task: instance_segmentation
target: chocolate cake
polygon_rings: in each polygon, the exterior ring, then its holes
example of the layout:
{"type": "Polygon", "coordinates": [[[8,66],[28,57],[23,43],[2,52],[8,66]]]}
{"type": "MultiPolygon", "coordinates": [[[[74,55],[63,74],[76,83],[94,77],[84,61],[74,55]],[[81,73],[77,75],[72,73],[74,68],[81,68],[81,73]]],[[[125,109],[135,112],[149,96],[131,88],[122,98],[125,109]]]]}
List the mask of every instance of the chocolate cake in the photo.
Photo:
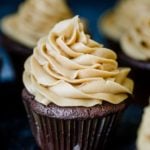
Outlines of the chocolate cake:
{"type": "Polygon", "coordinates": [[[23,68],[24,62],[27,58],[33,51],[33,49],[25,46],[12,39],[6,35],[2,33],[1,34],[2,44],[5,49],[8,53],[12,62],[12,64],[14,68],[16,76],[16,81],[20,83],[21,85],[20,81],[21,82],[20,80],[22,77],[23,68]]]}
{"type": "Polygon", "coordinates": [[[75,18],[68,19],[56,24],[46,37],[40,39],[37,44],[32,55],[25,61],[23,76],[23,82],[25,86],[22,95],[23,100],[28,116],[33,134],[40,148],[46,150],[85,150],[87,149],[92,150],[105,149],[106,144],[109,140],[109,138],[114,130],[122,112],[125,108],[129,95],[131,95],[133,90],[133,81],[127,77],[130,70],[129,68],[119,68],[116,61],[117,55],[111,50],[106,48],[102,45],[91,39],[91,37],[85,33],[84,27],[78,16],[73,17],[75,18]]]}
{"type": "Polygon", "coordinates": [[[125,103],[121,103],[118,105],[111,104],[109,103],[105,103],[104,101],[104,104],[100,105],[93,106],[92,108],[90,107],[60,107],[54,104],[50,104],[47,106],[45,106],[41,104],[36,101],[34,96],[31,94],[25,89],[24,89],[22,93],[23,99],[27,104],[28,102],[30,106],[32,110],[33,110],[37,113],[51,118],[62,119],[66,120],[67,119],[91,119],[95,118],[104,117],[113,113],[115,113],[124,109],[126,104],[125,103]]]}
{"type": "Polygon", "coordinates": [[[22,93],[23,100],[28,116],[33,134],[40,148],[44,150],[64,150],[66,149],[71,150],[78,149],[82,150],[84,149],[95,150],[102,149],[106,148],[106,141],[108,142],[111,136],[113,131],[116,127],[116,123],[120,117],[120,116],[126,105],[124,102],[117,105],[106,103],[102,104],[104,105],[99,105],[91,107],[60,107],[54,104],[50,104],[47,106],[42,105],[35,100],[34,96],[29,93],[25,88],[22,93]]]}

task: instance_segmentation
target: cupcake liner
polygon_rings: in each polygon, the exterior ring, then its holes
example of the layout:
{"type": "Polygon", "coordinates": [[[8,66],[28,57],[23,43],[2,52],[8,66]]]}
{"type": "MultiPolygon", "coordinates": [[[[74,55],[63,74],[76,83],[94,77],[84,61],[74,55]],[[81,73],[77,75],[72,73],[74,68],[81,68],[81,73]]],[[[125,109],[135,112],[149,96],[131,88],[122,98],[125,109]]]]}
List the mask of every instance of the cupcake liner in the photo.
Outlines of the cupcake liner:
{"type": "Polygon", "coordinates": [[[150,63],[148,62],[146,62],[135,60],[126,55],[121,49],[121,46],[120,48],[120,52],[118,54],[118,61],[121,66],[130,67],[131,67],[131,71],[129,75],[134,81],[134,90],[133,94],[134,98],[133,97],[133,102],[143,107],[147,106],[149,102],[148,102],[150,90],[150,63]]]}
{"type": "Polygon", "coordinates": [[[52,118],[39,114],[32,110],[31,109],[29,102],[24,100],[24,104],[27,112],[32,132],[40,148],[46,150],[96,150],[101,149],[101,150],[105,148],[107,142],[108,142],[114,128],[115,128],[119,118],[122,111],[117,112],[106,116],[104,117],[89,119],[58,119],[52,118]]]}
{"type": "Polygon", "coordinates": [[[21,81],[22,81],[22,75],[24,63],[28,56],[32,53],[32,49],[25,46],[12,39],[13,38],[9,37],[3,33],[0,34],[2,41],[2,45],[5,49],[7,53],[8,53],[12,63],[15,73],[16,77],[16,81],[19,85],[19,87],[20,85],[22,90],[23,85],[21,81]]]}

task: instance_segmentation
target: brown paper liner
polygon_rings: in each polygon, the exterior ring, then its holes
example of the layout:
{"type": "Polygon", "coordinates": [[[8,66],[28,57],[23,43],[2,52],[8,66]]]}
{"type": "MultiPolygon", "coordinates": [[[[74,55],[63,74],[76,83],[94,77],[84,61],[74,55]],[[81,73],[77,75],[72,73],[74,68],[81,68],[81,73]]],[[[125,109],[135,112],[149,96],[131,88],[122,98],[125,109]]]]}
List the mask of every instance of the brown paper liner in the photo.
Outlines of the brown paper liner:
{"type": "Polygon", "coordinates": [[[121,111],[108,115],[104,117],[89,119],[58,119],[52,118],[39,114],[32,110],[31,109],[29,102],[24,100],[24,103],[28,116],[32,132],[39,146],[42,150],[103,150],[105,147],[112,132],[116,125],[117,120],[120,118],[121,111]]]}
{"type": "Polygon", "coordinates": [[[118,61],[121,66],[126,67],[130,67],[131,69],[130,75],[129,73],[130,78],[132,78],[134,82],[133,100],[133,103],[140,105],[140,107],[144,107],[148,105],[149,104],[150,88],[150,61],[139,61],[132,58],[126,55],[121,49],[121,47],[118,48],[120,48],[120,52],[118,54],[118,61]]]}
{"type": "Polygon", "coordinates": [[[22,81],[22,74],[24,66],[24,63],[27,58],[27,57],[31,55],[33,51],[32,48],[29,48],[18,42],[14,40],[10,37],[9,37],[3,33],[0,33],[0,34],[2,41],[2,45],[5,49],[9,55],[10,59],[11,59],[12,65],[14,69],[16,77],[16,82],[19,84],[21,84],[21,90],[23,87],[23,85],[21,81],[22,81]]]}

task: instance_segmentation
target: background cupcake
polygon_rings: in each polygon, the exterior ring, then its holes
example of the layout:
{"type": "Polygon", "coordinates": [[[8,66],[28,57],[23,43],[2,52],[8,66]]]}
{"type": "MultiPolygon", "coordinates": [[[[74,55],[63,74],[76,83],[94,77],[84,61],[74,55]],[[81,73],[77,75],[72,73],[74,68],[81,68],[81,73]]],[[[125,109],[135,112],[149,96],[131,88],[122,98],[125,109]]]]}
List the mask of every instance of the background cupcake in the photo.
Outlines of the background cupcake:
{"type": "Polygon", "coordinates": [[[150,127],[149,129],[150,125],[150,106],[147,106],[144,111],[143,118],[142,116],[142,120],[138,133],[137,146],[137,150],[149,150],[150,148],[150,127]]]}
{"type": "Polygon", "coordinates": [[[118,65],[116,61],[116,54],[112,51],[105,48],[100,44],[91,39],[89,35],[85,34],[82,23],[77,17],[72,18],[59,23],[50,31],[48,36],[41,39],[35,48],[33,54],[29,57],[25,63],[25,70],[23,76],[23,80],[26,88],[23,91],[23,101],[28,114],[33,134],[39,146],[43,149],[88,149],[93,150],[98,148],[103,149],[108,139],[110,134],[126,104],[125,100],[127,99],[129,94],[132,94],[133,82],[127,76],[130,70],[129,68],[118,68],[118,65]]]}
{"type": "Polygon", "coordinates": [[[121,37],[124,33],[126,33],[132,24],[141,16],[149,15],[150,5],[150,1],[146,0],[120,0],[113,9],[109,10],[101,17],[100,16],[99,26],[100,30],[106,38],[107,38],[110,45],[118,47],[117,44],[119,44],[121,37]]]}
{"type": "Polygon", "coordinates": [[[14,65],[16,68],[17,74],[19,77],[21,71],[23,67],[23,63],[26,57],[30,55],[32,53],[32,49],[35,45],[39,38],[45,35],[57,22],[66,18],[71,18],[72,14],[65,1],[63,0],[59,0],[55,1],[51,0],[44,0],[40,1],[34,0],[27,0],[22,4],[21,4],[17,13],[4,17],[1,22],[1,27],[3,44],[4,46],[12,57],[14,65]]]}
{"type": "Polygon", "coordinates": [[[131,75],[132,75],[135,81],[135,84],[137,84],[137,89],[139,89],[139,92],[136,93],[142,93],[141,100],[143,103],[145,98],[146,99],[148,104],[148,98],[150,90],[150,85],[149,87],[150,81],[149,77],[150,75],[150,39],[150,18],[148,15],[147,17],[143,17],[139,18],[139,19],[126,34],[123,35],[121,39],[121,47],[122,51],[119,52],[119,60],[121,64],[126,66],[130,66],[132,69],[131,75]]]}

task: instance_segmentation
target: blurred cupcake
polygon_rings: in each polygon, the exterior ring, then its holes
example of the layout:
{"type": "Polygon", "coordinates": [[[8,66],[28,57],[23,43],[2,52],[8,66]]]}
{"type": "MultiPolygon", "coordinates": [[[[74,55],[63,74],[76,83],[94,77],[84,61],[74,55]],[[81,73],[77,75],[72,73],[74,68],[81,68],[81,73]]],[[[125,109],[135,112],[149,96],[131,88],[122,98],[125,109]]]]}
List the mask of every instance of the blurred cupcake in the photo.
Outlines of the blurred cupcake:
{"type": "Polygon", "coordinates": [[[143,17],[139,18],[139,19],[126,34],[123,35],[121,39],[121,47],[122,51],[119,52],[119,60],[122,65],[129,66],[132,68],[132,75],[135,80],[135,86],[137,83],[138,88],[140,92],[137,92],[138,94],[141,93],[142,95],[141,99],[143,102],[143,94],[147,100],[150,92],[150,77],[149,79],[150,73],[150,18],[148,15],[147,17],[143,17]]]}
{"type": "Polygon", "coordinates": [[[138,132],[137,145],[137,150],[150,150],[150,106],[147,106],[144,111],[143,118],[142,116],[142,121],[138,132]]]}
{"type": "Polygon", "coordinates": [[[90,38],[84,31],[83,25],[78,17],[73,17],[75,18],[63,21],[54,26],[46,37],[40,39],[31,56],[25,61],[25,70],[23,74],[23,80],[25,87],[22,94],[23,100],[29,119],[33,134],[38,144],[41,149],[49,149],[53,150],[57,149],[61,150],[66,149],[90,149],[88,150],[104,149],[105,146],[120,116],[126,105],[128,96],[132,94],[133,86],[133,82],[127,76],[130,70],[129,68],[118,68],[118,65],[116,61],[116,54],[90,38]]]}
{"type": "Polygon", "coordinates": [[[117,3],[117,4],[113,9],[106,12],[100,19],[99,25],[100,29],[100,30],[103,34],[108,40],[112,46],[118,45],[121,38],[121,37],[132,25],[140,16],[144,16],[148,14],[150,14],[150,1],[148,0],[122,0],[117,3]]]}
{"type": "Polygon", "coordinates": [[[21,73],[20,68],[23,68],[23,63],[26,57],[27,58],[32,52],[32,50],[39,38],[46,35],[50,28],[51,28],[59,21],[64,19],[69,18],[73,15],[72,14],[70,10],[67,6],[65,1],[63,0],[56,0],[58,1],[50,0],[27,0],[22,4],[21,4],[17,13],[4,17],[1,21],[1,27],[3,44],[12,57],[14,64],[16,68],[19,68],[19,72],[17,72],[17,75],[21,73]]]}

